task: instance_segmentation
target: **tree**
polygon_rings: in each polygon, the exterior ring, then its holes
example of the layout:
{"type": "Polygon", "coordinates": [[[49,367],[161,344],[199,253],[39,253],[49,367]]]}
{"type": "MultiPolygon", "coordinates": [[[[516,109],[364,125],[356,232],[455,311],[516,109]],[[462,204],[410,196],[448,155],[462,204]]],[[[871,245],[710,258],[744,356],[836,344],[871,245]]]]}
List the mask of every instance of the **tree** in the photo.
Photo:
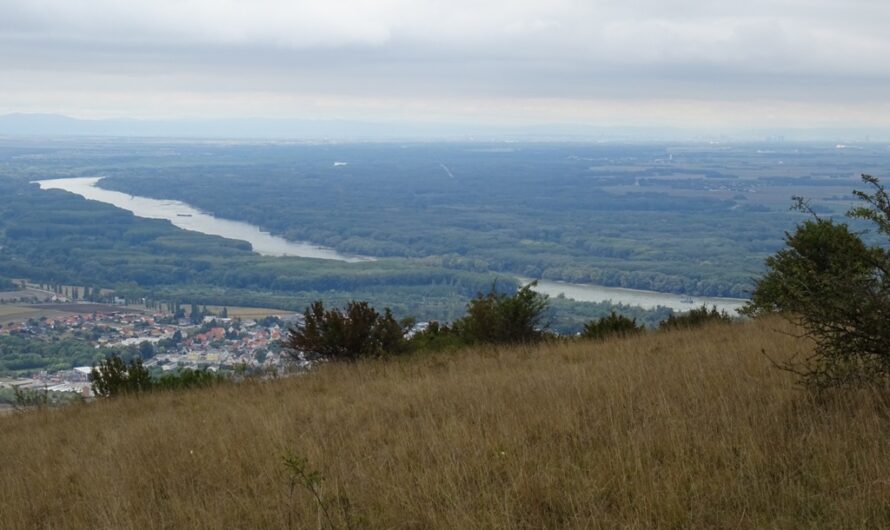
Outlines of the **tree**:
{"type": "MultiPolygon", "coordinates": [[[[783,362],[780,366],[799,375],[805,385],[817,389],[839,386],[868,384],[886,380],[890,373],[890,254],[886,248],[867,245],[844,224],[819,217],[804,199],[795,198],[795,208],[808,213],[812,218],[798,226],[794,234],[786,234],[786,247],[765,261],[769,271],[758,281],[751,301],[743,311],[750,316],[780,313],[803,329],[803,336],[814,340],[815,347],[811,357],[783,362]]],[[[848,216],[869,221],[877,227],[879,235],[890,236],[890,203],[887,192],[877,178],[863,174],[862,181],[870,186],[870,192],[853,191],[866,205],[849,210],[848,216]]]]}
{"type": "Polygon", "coordinates": [[[642,332],[644,328],[642,325],[637,325],[636,320],[616,313],[613,310],[610,315],[602,317],[597,320],[586,323],[581,336],[585,338],[601,340],[612,336],[624,337],[636,334],[642,332]]]}
{"type": "Polygon", "coordinates": [[[153,357],[155,353],[154,345],[150,342],[144,341],[139,344],[139,354],[142,359],[149,359],[153,357]]]}
{"type": "Polygon", "coordinates": [[[119,355],[113,355],[101,361],[98,366],[93,367],[89,377],[94,394],[103,397],[111,397],[116,395],[146,391],[150,389],[152,383],[150,374],[143,364],[141,358],[136,357],[127,365],[119,355]]]}
{"type": "Polygon", "coordinates": [[[479,294],[469,302],[466,315],[453,324],[452,330],[469,343],[511,344],[536,342],[544,338],[548,326],[543,321],[544,313],[548,306],[547,297],[533,290],[537,282],[532,282],[510,295],[497,291],[495,284],[487,294],[479,294]]]}
{"type": "Polygon", "coordinates": [[[325,310],[322,301],[315,301],[304,313],[304,322],[301,326],[290,329],[287,344],[292,357],[297,357],[301,354],[333,360],[343,360],[354,361],[360,359],[402,353],[406,347],[405,334],[413,324],[413,320],[396,321],[388,307],[381,315],[366,302],[353,301],[348,303],[343,311],[337,309],[325,310]]]}
{"type": "Polygon", "coordinates": [[[197,304],[192,303],[191,306],[189,316],[192,324],[197,324],[201,323],[204,317],[204,313],[200,310],[198,308],[197,304]]]}

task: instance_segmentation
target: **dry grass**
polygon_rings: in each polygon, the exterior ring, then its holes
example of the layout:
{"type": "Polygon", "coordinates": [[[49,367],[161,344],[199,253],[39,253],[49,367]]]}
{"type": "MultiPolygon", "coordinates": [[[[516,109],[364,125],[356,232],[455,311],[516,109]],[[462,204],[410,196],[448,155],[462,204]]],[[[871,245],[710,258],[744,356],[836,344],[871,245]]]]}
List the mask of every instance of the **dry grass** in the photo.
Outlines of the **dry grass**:
{"type": "Polygon", "coordinates": [[[4,325],[12,323],[24,322],[31,318],[38,319],[42,317],[53,318],[66,316],[72,313],[49,308],[43,308],[21,305],[16,305],[0,304],[0,325],[4,325]]]}
{"type": "MultiPolygon", "coordinates": [[[[760,352],[763,347],[780,358],[807,347],[771,329],[784,324],[772,321],[651,335],[623,341],[567,344],[509,350],[485,350],[399,361],[327,366],[308,376],[182,393],[170,393],[0,418],[0,519],[4,528],[317,528],[320,520],[315,502],[301,488],[291,493],[281,456],[291,452],[305,457],[323,474],[326,493],[339,492],[351,501],[354,528],[873,528],[890,525],[890,405],[870,393],[847,394],[818,403],[796,388],[788,374],[773,369],[760,352]]],[[[335,508],[335,523],[345,523],[335,508]]]]}

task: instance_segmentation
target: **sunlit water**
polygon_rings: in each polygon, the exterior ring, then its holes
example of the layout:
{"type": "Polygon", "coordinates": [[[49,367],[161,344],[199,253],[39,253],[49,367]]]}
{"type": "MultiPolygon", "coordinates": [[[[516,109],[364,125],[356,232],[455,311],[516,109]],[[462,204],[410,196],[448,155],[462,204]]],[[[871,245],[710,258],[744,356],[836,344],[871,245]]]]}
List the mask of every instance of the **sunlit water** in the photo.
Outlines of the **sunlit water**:
{"type": "Polygon", "coordinates": [[[258,227],[244,222],[222,219],[201,211],[183,202],[172,200],[161,200],[131,195],[121,192],[104,189],[97,186],[102,177],[81,177],[36,181],[42,190],[59,189],[74,193],[90,200],[106,203],[131,212],[138,217],[167,220],[179,228],[236,240],[248,241],[256,253],[269,256],[293,256],[353,262],[368,261],[373,258],[343,254],[335,250],[304,242],[290,241],[263,231],[258,227]]]}

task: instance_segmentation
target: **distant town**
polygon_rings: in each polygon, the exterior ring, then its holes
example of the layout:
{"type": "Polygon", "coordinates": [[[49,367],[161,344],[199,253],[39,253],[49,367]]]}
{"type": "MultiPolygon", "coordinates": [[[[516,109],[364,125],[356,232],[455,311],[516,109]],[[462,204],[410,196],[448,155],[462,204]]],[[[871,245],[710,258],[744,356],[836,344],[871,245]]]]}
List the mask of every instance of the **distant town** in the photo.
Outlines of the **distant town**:
{"type": "MultiPolygon", "coordinates": [[[[252,373],[277,373],[301,365],[282,352],[281,340],[289,327],[300,322],[302,315],[271,310],[264,316],[261,310],[247,308],[210,308],[194,305],[181,308],[172,305],[162,310],[128,305],[126,300],[112,297],[109,303],[77,301],[49,290],[29,288],[7,294],[0,307],[5,309],[0,318],[0,337],[20,337],[49,343],[75,339],[94,348],[97,354],[115,352],[128,356],[140,356],[149,370],[165,372],[188,368],[215,371],[244,371],[252,373]]],[[[0,390],[13,388],[75,394],[87,398],[92,397],[89,379],[91,364],[58,370],[38,370],[25,376],[15,375],[0,376],[0,390]]]]}

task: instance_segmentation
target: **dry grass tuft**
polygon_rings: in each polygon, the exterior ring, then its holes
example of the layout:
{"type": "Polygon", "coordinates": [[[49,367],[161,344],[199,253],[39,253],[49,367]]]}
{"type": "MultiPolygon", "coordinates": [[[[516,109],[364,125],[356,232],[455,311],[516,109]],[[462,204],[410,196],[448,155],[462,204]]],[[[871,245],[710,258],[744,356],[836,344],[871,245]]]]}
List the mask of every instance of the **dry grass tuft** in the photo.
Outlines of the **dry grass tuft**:
{"type": "MultiPolygon", "coordinates": [[[[761,348],[780,358],[804,351],[808,346],[773,330],[785,326],[779,320],[656,334],[601,343],[576,343],[512,349],[487,349],[393,361],[327,366],[308,376],[181,393],[168,393],[0,418],[0,519],[4,528],[317,528],[321,522],[317,505],[305,489],[289,490],[284,454],[304,456],[324,477],[323,494],[348,497],[354,527],[393,528],[805,528],[878,527],[890,525],[890,406],[880,396],[866,392],[839,395],[818,403],[794,386],[792,377],[771,367],[761,348]]],[[[335,509],[335,523],[344,524],[343,510],[335,509]]]]}

